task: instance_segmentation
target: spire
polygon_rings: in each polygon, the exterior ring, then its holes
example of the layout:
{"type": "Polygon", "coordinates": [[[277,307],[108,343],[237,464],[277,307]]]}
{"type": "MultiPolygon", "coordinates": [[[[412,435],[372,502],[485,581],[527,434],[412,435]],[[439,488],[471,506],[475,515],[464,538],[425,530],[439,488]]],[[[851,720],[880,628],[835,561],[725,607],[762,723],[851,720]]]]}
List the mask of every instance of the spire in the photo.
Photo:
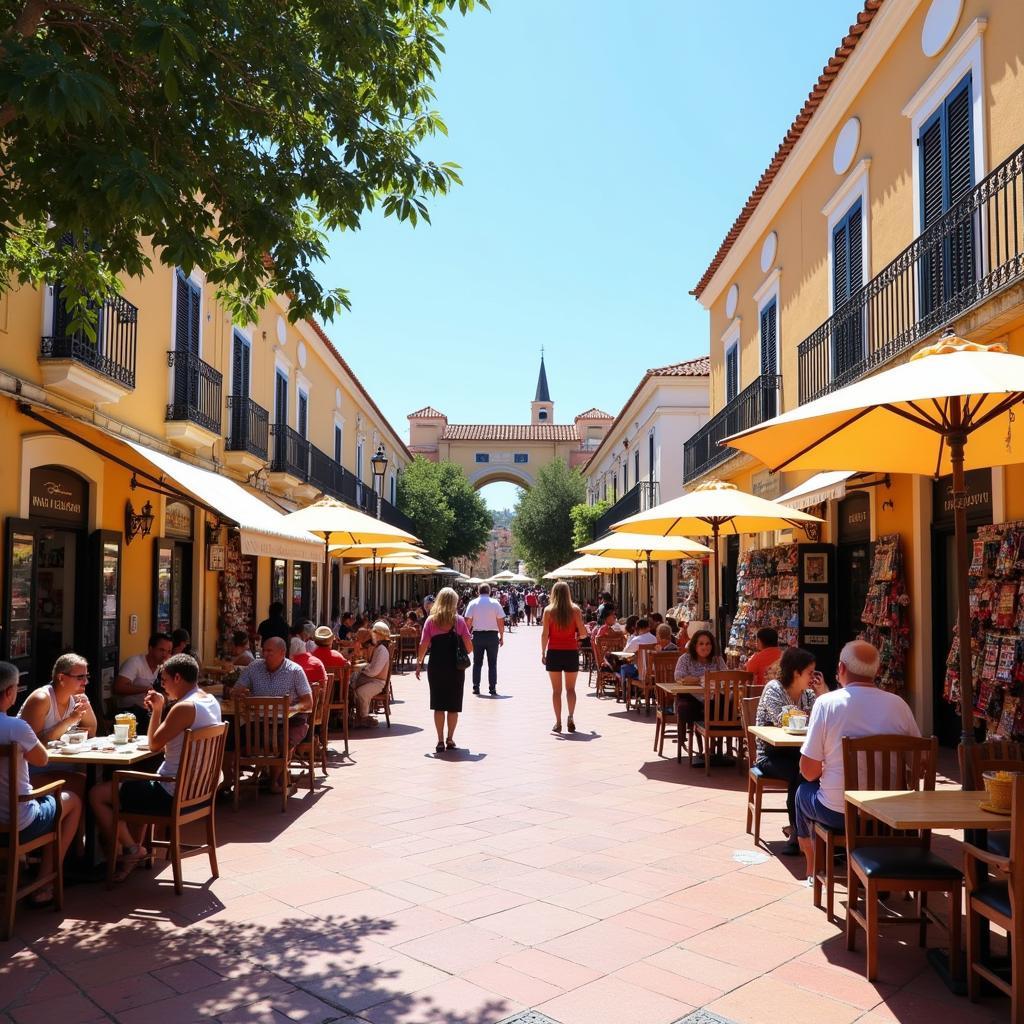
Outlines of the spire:
{"type": "Polygon", "coordinates": [[[551,402],[546,374],[543,351],[542,347],[540,370],[534,402],[551,402]]]}

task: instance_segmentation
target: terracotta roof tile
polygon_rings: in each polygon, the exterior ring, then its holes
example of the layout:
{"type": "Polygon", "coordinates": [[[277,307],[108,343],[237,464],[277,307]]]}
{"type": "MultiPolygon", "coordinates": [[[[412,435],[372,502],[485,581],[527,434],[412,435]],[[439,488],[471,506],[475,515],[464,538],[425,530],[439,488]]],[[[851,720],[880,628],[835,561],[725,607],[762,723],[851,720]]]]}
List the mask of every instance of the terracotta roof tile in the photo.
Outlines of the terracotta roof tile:
{"type": "Polygon", "coordinates": [[[662,377],[685,377],[710,376],[710,356],[703,356],[695,359],[648,370],[648,375],[662,377]]]}
{"type": "Polygon", "coordinates": [[[864,6],[834,54],[829,60],[771,160],[706,270],[690,293],[699,298],[725,259],[804,131],[837,76],[871,23],[885,0],[864,0],[864,6]]]}
{"type": "Polygon", "coordinates": [[[409,419],[416,418],[441,418],[446,419],[445,414],[430,406],[427,406],[407,415],[409,419]]]}
{"type": "Polygon", "coordinates": [[[575,420],[584,419],[613,419],[612,415],[595,407],[593,407],[575,416],[575,420]]]}
{"type": "Polygon", "coordinates": [[[491,425],[469,424],[449,424],[441,435],[441,440],[454,441],[579,441],[579,436],[575,425],[563,424],[538,424],[534,425],[518,424],[491,425]]]}

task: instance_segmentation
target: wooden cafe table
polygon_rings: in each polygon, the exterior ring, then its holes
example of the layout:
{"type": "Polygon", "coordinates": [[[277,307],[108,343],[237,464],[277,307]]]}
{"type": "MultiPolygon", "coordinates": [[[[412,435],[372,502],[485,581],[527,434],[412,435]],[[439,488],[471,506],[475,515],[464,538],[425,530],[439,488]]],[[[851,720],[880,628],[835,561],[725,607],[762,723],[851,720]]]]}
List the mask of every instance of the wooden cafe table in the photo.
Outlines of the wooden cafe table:
{"type": "Polygon", "coordinates": [[[1009,827],[1010,817],[982,810],[979,804],[984,798],[984,792],[946,789],[925,791],[845,791],[846,800],[890,827],[899,830],[932,829],[970,830],[1005,829],[1009,827]]]}
{"type": "Polygon", "coordinates": [[[779,748],[797,748],[801,747],[806,737],[806,731],[795,733],[790,732],[784,728],[776,726],[755,726],[748,728],[751,734],[771,746],[779,748]]]}

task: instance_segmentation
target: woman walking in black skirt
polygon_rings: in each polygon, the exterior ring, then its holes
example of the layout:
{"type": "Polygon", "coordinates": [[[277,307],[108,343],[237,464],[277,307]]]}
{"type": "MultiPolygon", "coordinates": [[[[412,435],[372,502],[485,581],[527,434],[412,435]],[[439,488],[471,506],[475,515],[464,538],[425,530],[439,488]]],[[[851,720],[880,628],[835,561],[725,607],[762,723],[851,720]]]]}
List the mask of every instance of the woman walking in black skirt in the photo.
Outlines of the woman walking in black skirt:
{"type": "Polygon", "coordinates": [[[579,640],[585,638],[587,634],[580,608],[572,602],[569,587],[565,582],[557,582],[551,590],[551,602],[543,611],[541,640],[542,660],[548,672],[552,687],[552,700],[555,717],[554,732],[561,732],[563,678],[568,709],[567,729],[570,733],[575,732],[574,713],[576,702],[575,684],[579,668],[579,640]]]}
{"type": "Polygon", "coordinates": [[[465,620],[457,612],[459,595],[451,588],[445,587],[437,595],[423,629],[417,655],[416,678],[419,680],[425,654],[429,651],[427,670],[430,698],[430,707],[434,714],[434,722],[437,734],[436,752],[455,748],[453,736],[462,707],[465,675],[473,649],[471,637],[465,620]],[[459,659],[460,649],[465,652],[461,665],[459,659]],[[447,738],[443,733],[447,717],[447,738]]]}

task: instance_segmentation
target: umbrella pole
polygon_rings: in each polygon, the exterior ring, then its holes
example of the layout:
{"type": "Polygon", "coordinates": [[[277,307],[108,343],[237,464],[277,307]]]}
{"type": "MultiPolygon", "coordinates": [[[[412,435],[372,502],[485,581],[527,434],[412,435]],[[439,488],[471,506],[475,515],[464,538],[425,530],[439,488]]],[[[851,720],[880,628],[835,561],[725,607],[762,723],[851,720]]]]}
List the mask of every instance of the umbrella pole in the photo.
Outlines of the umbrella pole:
{"type": "Polygon", "coordinates": [[[725,642],[723,635],[721,588],[719,543],[720,523],[716,520],[712,522],[713,535],[714,588],[715,600],[714,604],[715,632],[718,642],[719,654],[724,657],[725,642]]]}
{"type": "Polygon", "coordinates": [[[330,592],[330,569],[329,534],[325,533],[324,546],[324,567],[323,578],[321,589],[322,596],[320,609],[319,624],[331,623],[332,619],[331,612],[328,607],[330,592]]]}
{"type": "Polygon", "coordinates": [[[647,599],[647,614],[650,614],[652,610],[652,571],[651,552],[649,549],[646,553],[647,567],[646,591],[647,599]]]}
{"type": "MultiPolygon", "coordinates": [[[[958,612],[957,617],[959,640],[960,688],[962,728],[960,756],[964,790],[974,788],[970,750],[974,743],[974,692],[972,676],[972,649],[969,598],[969,562],[967,545],[966,490],[964,471],[964,458],[965,434],[959,429],[946,436],[950,454],[953,482],[953,495],[956,553],[956,581],[958,612]]],[[[960,397],[952,397],[951,402],[951,419],[958,427],[960,420],[960,397]]]]}

